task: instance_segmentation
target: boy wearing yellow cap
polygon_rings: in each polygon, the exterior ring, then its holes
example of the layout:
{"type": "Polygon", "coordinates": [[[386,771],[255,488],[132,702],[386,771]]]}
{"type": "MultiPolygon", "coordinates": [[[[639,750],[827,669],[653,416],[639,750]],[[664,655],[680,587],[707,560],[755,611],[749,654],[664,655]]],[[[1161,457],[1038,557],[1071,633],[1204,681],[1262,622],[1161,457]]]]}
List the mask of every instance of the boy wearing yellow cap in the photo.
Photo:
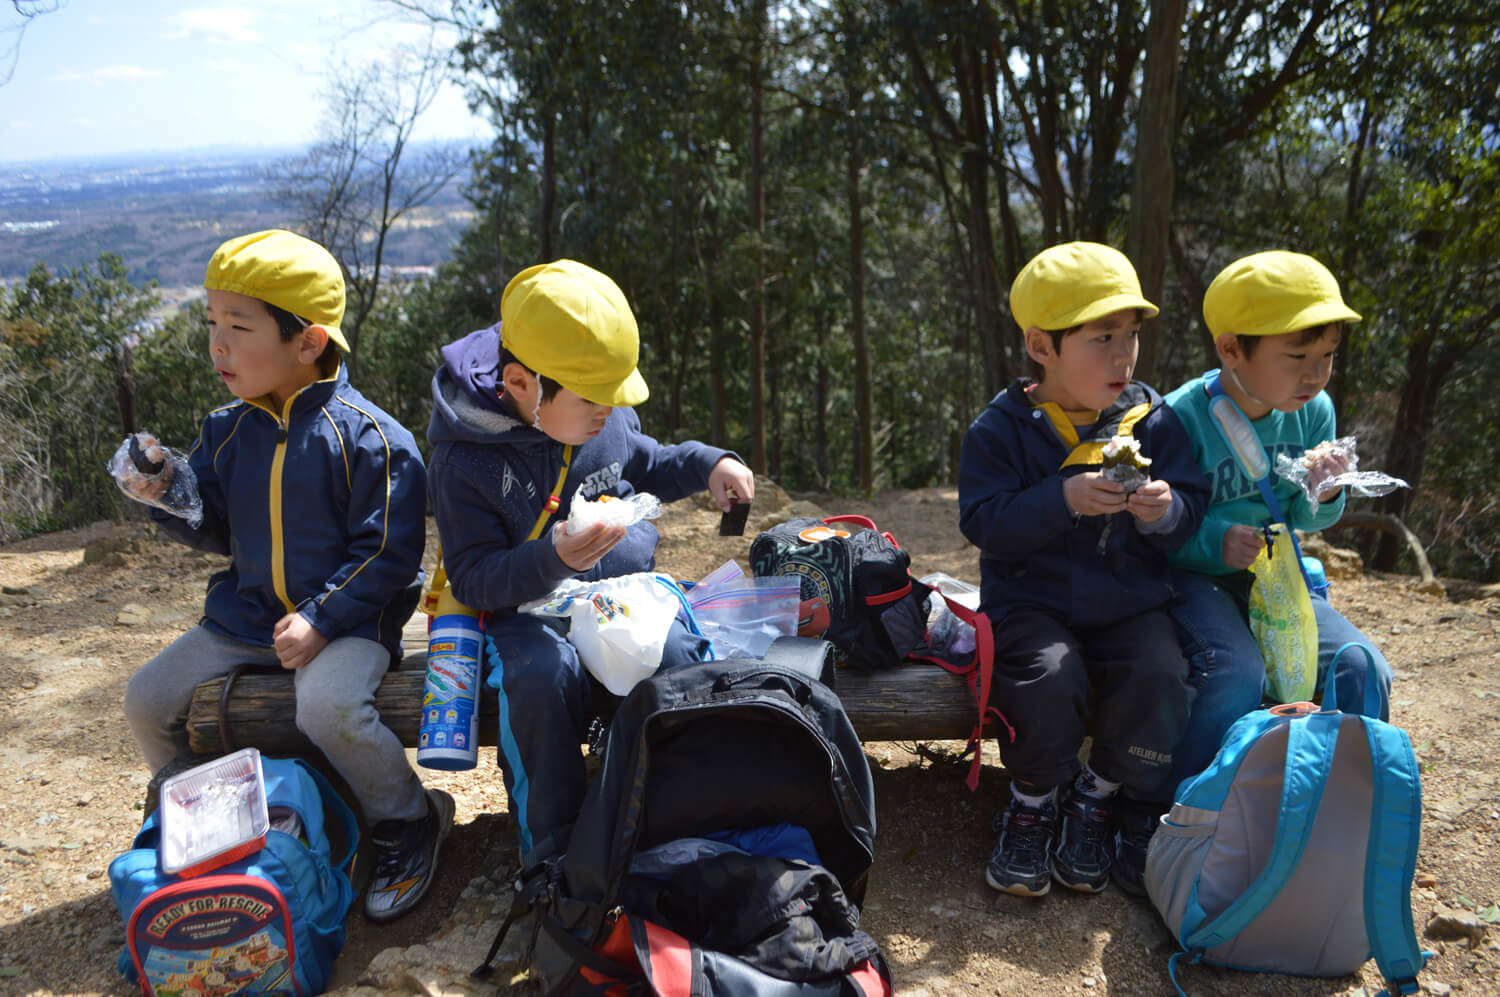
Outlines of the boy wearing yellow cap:
{"type": "Polygon", "coordinates": [[[1141,894],[1145,854],[1155,820],[1170,804],[1170,754],[1186,723],[1189,701],[1186,664],[1165,608],[1171,598],[1167,555],[1195,532],[1207,501],[1207,487],[1182,427],[1155,391],[1133,379],[1141,318],[1156,314],[1125,255],[1101,244],[1078,242],[1049,248],[1028,262],[1011,286],[1010,303],[1038,378],[1020,378],[995,398],[965,434],[960,472],[959,499],[962,532],[981,550],[981,607],[993,621],[995,639],[994,704],[1009,718],[1015,736],[999,750],[1013,781],[985,878],[995,889],[1025,897],[1045,894],[1053,879],[1074,890],[1098,893],[1113,878],[1124,890],[1141,894]],[[1138,449],[1149,481],[1101,470],[1106,458],[1138,449]],[[1080,768],[1077,754],[1090,733],[1094,739],[1088,763],[1080,768]]]}
{"type": "MultiPolygon", "coordinates": [[[[754,498],[754,476],[732,453],[694,441],[665,446],[643,433],[633,408],[648,397],[638,366],[639,339],[635,319],[621,290],[608,276],[578,262],[561,260],[525,269],[508,283],[501,300],[501,322],[447,345],[433,381],[434,409],[427,435],[433,446],[428,485],[453,595],[463,604],[486,614],[487,681],[499,699],[499,757],[523,852],[546,844],[573,822],[586,788],[580,747],[597,698],[609,694],[583,670],[576,652],[549,618],[515,612],[521,603],[542,597],[568,577],[592,580],[654,569],[657,531],[648,520],[626,527],[597,524],[577,534],[566,529],[572,498],[628,497],[641,490],[668,502],[707,487],[721,507],[754,498]]],[[[660,668],[701,659],[706,643],[677,622],[669,635],[660,668]]]]}
{"type": "MultiPolygon", "coordinates": [[[[1203,313],[1222,366],[1173,390],[1166,399],[1192,437],[1195,461],[1212,482],[1212,500],[1198,532],[1172,557],[1180,600],[1173,610],[1197,695],[1186,735],[1174,755],[1175,777],[1180,780],[1200,772],[1213,758],[1227,729],[1237,718],[1261,706],[1265,662],[1247,624],[1247,600],[1253,578],[1247,570],[1263,546],[1261,527],[1276,520],[1257,484],[1243,470],[1210,414],[1211,392],[1221,391],[1248,417],[1273,469],[1279,454],[1294,458],[1337,435],[1333,406],[1325,390],[1344,325],[1361,319],[1343,300],[1335,277],[1317,260],[1300,252],[1268,251],[1241,258],[1220,271],[1204,296],[1203,313]]],[[[1364,634],[1333,609],[1324,596],[1312,594],[1319,634],[1319,690],[1333,659],[1339,657],[1339,708],[1359,713],[1365,698],[1365,656],[1336,653],[1348,643],[1359,643],[1371,650],[1381,702],[1380,719],[1387,719],[1391,666],[1364,634]]],[[[1272,490],[1290,527],[1313,532],[1333,525],[1342,515],[1345,498],[1340,488],[1325,490],[1312,502],[1295,483],[1273,475],[1272,490]]],[[[1345,468],[1336,455],[1312,470],[1314,479],[1331,477],[1345,468]]]]}
{"type": "MultiPolygon", "coordinates": [[[[235,401],[209,413],[187,458],[203,509],[197,526],[157,508],[150,515],[166,532],[193,547],[230,556],[229,564],[210,580],[202,621],[141,668],[127,684],[124,706],[130,728],[149,766],[158,776],[187,750],[185,723],[193,687],[245,663],[279,666],[295,672],[296,725],[324,754],[350,787],[371,827],[376,862],[364,908],[371,920],[386,921],[411,910],[430,884],[438,849],[452,822],[454,801],[440,790],[424,791],[396,735],[381,723],[373,694],[393,660],[399,659],[401,628],[415,607],[425,535],[425,471],[412,435],[350,385],[339,352],[349,347],[339,328],[345,306],[340,266],[322,246],[288,231],[268,230],[229,240],[215,252],[206,273],[209,357],[235,401]]],[[[170,462],[154,478],[132,476],[121,484],[148,502],[170,487],[170,462]]]]}

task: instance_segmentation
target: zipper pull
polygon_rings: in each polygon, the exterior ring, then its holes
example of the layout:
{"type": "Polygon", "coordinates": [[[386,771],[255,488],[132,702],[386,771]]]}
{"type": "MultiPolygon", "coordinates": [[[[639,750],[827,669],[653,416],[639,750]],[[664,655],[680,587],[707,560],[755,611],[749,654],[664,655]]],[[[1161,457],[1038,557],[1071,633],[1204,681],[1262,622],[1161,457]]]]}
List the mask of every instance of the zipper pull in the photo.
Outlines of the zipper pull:
{"type": "Polygon", "coordinates": [[[288,432],[286,427],[278,423],[275,441],[278,445],[285,444],[288,438],[288,432]]]}

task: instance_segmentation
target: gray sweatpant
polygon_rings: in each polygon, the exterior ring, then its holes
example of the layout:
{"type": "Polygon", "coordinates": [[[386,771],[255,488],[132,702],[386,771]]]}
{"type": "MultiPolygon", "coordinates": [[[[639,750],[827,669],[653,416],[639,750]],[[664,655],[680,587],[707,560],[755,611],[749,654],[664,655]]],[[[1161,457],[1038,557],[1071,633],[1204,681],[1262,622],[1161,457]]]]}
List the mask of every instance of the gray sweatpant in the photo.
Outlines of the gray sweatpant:
{"type": "MultiPolygon", "coordinates": [[[[377,642],[357,637],[344,637],[331,641],[315,658],[295,672],[296,726],[321,750],[350,787],[371,824],[386,819],[405,820],[421,817],[427,808],[423,788],[395,734],[381,722],[373,697],[389,663],[389,651],[377,642]]],[[[193,689],[201,682],[228,674],[239,663],[278,665],[274,648],[244,643],[220,635],[200,625],[183,634],[133,675],[126,687],[124,709],[133,737],[153,774],[188,748],[186,722],[193,689]]]]}

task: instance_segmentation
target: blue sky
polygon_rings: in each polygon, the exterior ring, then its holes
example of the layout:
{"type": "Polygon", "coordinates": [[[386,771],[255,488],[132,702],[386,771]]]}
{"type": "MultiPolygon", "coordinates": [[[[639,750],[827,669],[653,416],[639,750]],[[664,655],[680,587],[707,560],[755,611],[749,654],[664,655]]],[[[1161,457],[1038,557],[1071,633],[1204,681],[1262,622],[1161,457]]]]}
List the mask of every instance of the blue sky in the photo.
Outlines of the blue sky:
{"type": "MultiPolygon", "coordinates": [[[[313,141],[326,110],[327,75],[342,66],[357,67],[389,58],[403,46],[423,46],[429,29],[404,19],[399,10],[373,0],[260,0],[242,5],[166,0],[63,0],[58,9],[33,18],[22,36],[10,82],[0,85],[0,162],[228,145],[281,147],[313,141]]],[[[484,125],[469,114],[457,87],[449,86],[420,122],[418,138],[453,138],[484,135],[484,125]]],[[[9,2],[0,3],[0,54],[10,47],[19,18],[9,2]]],[[[0,80],[8,61],[0,59],[0,80]]]]}

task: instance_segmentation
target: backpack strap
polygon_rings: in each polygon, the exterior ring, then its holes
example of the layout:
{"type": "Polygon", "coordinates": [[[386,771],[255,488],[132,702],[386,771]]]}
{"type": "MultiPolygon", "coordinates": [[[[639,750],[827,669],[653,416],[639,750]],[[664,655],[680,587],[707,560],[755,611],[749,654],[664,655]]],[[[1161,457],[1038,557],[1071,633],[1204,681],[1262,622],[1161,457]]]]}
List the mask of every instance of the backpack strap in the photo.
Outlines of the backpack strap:
{"type": "Polygon", "coordinates": [[[1423,968],[1426,956],[1419,946],[1413,924],[1410,893],[1420,837],[1421,797],[1419,769],[1407,734],[1399,728],[1380,721],[1365,719],[1363,723],[1372,763],[1374,790],[1364,885],[1364,919],[1375,960],[1392,993],[1413,994],[1417,992],[1416,974],[1423,968]]]}
{"type": "Polygon", "coordinates": [[[975,633],[976,650],[972,662],[966,666],[956,666],[938,656],[913,655],[912,659],[933,663],[954,674],[964,676],[976,700],[977,720],[969,738],[966,751],[972,751],[974,756],[965,783],[971,791],[977,790],[981,766],[981,754],[979,749],[986,723],[993,718],[1006,728],[1011,742],[1015,739],[1014,729],[1002,712],[990,704],[994,655],[992,622],[986,614],[969,608],[949,597],[936,587],[933,593],[943,598],[950,611],[961,620],[971,626],[975,633]]]}
{"type": "Polygon", "coordinates": [[[528,541],[538,539],[542,534],[549,521],[560,510],[561,496],[570,466],[573,450],[572,445],[564,445],[562,466],[557,480],[544,504],[528,537],[528,541]]]}
{"type": "Polygon", "coordinates": [[[324,835],[332,840],[326,829],[330,820],[337,822],[345,852],[340,856],[330,856],[330,866],[352,877],[352,868],[359,842],[359,828],[354,814],[328,779],[320,772],[300,759],[293,759],[309,776],[317,788],[324,816],[324,835]]]}
{"type": "Polygon", "coordinates": [[[1326,673],[1322,707],[1324,711],[1336,710],[1338,701],[1337,690],[1338,664],[1344,653],[1353,649],[1364,653],[1366,664],[1366,672],[1364,682],[1364,698],[1361,714],[1366,717],[1380,720],[1387,706],[1385,691],[1381,688],[1371,649],[1362,642],[1351,641],[1338,648],[1331,660],[1326,673]]]}
{"type": "Polygon", "coordinates": [[[1181,940],[1190,953],[1211,949],[1234,937],[1260,915],[1285,885],[1305,851],[1332,765],[1342,714],[1320,713],[1289,720],[1282,795],[1271,852],[1261,872],[1245,891],[1216,918],[1195,928],[1181,940]]]}

